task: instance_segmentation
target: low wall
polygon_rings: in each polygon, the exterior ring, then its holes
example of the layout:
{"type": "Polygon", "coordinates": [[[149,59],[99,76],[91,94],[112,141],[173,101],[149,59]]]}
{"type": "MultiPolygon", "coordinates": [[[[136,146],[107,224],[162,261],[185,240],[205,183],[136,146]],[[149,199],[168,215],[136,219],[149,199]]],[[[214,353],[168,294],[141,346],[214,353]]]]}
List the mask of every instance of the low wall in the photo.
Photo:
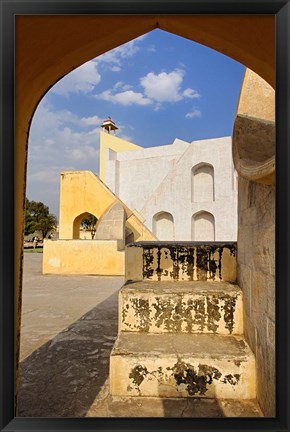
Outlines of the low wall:
{"type": "Polygon", "coordinates": [[[183,281],[204,280],[236,282],[236,242],[149,242],[145,241],[128,244],[126,247],[125,260],[125,280],[164,280],[183,281]]]}
{"type": "Polygon", "coordinates": [[[43,250],[43,274],[73,274],[96,275],[124,275],[125,271],[125,252],[121,249],[122,245],[119,244],[118,240],[58,240],[54,241],[50,240],[45,240],[43,250]]]}

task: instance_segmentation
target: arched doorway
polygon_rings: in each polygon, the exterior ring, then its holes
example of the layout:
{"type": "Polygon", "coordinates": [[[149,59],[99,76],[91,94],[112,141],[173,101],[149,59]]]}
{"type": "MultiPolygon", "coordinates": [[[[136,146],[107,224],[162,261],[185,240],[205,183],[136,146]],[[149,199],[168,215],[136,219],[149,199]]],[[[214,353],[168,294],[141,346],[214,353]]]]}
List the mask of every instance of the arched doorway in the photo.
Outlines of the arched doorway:
{"type": "Polygon", "coordinates": [[[208,45],[242,62],[263,77],[273,86],[275,77],[274,36],[275,16],[205,16],[163,17],[151,15],[142,17],[123,16],[118,24],[114,17],[101,17],[102,22],[98,21],[99,17],[88,17],[90,22],[84,23],[85,17],[51,17],[16,17],[23,21],[16,31],[17,48],[16,57],[17,103],[16,110],[16,149],[15,208],[16,220],[15,224],[16,252],[16,288],[18,304],[21,300],[21,250],[22,246],[21,235],[23,223],[23,214],[25,191],[25,168],[27,135],[33,112],[38,102],[49,87],[70,70],[91,58],[158,26],[164,30],[173,32],[208,45]],[[86,32],[76,32],[75,28],[86,27],[86,32]],[[40,51],[46,53],[45,59],[39,55],[40,51]],[[63,34],[62,39],[58,40],[59,33],[63,34]]]}

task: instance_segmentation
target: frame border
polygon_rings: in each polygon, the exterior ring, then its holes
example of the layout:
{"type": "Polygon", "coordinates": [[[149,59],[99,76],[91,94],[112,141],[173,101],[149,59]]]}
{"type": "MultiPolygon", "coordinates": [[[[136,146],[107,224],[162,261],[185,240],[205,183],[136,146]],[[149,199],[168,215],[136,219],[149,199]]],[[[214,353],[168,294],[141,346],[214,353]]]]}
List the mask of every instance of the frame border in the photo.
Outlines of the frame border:
{"type": "Polygon", "coordinates": [[[290,92],[289,88],[290,68],[290,30],[290,0],[246,0],[242,1],[226,0],[196,0],[140,1],[136,0],[122,1],[90,0],[83,2],[79,0],[45,1],[33,0],[0,0],[1,38],[2,67],[1,72],[1,106],[0,189],[0,261],[1,299],[0,304],[1,334],[0,359],[1,363],[0,394],[0,425],[2,431],[83,431],[87,430],[106,431],[167,431],[188,430],[217,432],[226,430],[245,431],[288,431],[289,425],[288,397],[290,393],[288,364],[290,349],[288,312],[290,308],[289,300],[290,272],[287,267],[290,262],[290,232],[289,228],[290,214],[289,188],[290,182],[290,135],[289,131],[290,107],[290,92]],[[100,14],[128,15],[149,14],[272,14],[276,16],[276,116],[277,120],[276,177],[277,188],[276,195],[276,286],[280,288],[276,290],[276,313],[277,345],[276,349],[277,369],[277,413],[276,418],[228,418],[224,419],[158,418],[137,418],[133,421],[129,418],[26,418],[14,417],[14,386],[15,368],[14,333],[15,327],[14,318],[14,234],[8,231],[14,220],[14,154],[17,150],[14,145],[14,16],[29,14],[40,15],[59,14],[83,15],[100,14]]]}

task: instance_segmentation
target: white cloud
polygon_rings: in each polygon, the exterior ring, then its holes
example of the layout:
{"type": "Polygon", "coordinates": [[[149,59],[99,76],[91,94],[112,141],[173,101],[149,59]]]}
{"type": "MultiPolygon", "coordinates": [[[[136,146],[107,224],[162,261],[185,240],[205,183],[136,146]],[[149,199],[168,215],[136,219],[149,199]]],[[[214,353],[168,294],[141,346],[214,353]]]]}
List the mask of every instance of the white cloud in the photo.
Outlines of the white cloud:
{"type": "Polygon", "coordinates": [[[132,89],[132,86],[124,83],[122,81],[118,81],[114,86],[115,89],[119,89],[124,91],[132,89]]]}
{"type": "Polygon", "coordinates": [[[84,64],[71,72],[59,81],[52,87],[51,91],[54,93],[67,96],[71,93],[88,93],[92,92],[95,87],[101,80],[101,76],[97,69],[97,63],[93,60],[84,64]]]}
{"type": "Polygon", "coordinates": [[[131,41],[118,47],[103,54],[95,59],[99,63],[104,63],[111,64],[119,66],[120,69],[115,69],[116,72],[121,69],[120,67],[123,59],[131,58],[141,49],[138,45],[147,35],[143,35],[131,41]]]}
{"type": "Polygon", "coordinates": [[[154,107],[154,111],[160,111],[158,110],[162,109],[162,104],[160,103],[156,103],[156,105],[154,107]]]}
{"type": "Polygon", "coordinates": [[[103,92],[102,93],[95,96],[97,99],[101,99],[107,101],[108,101],[126,106],[131,105],[148,105],[152,103],[152,101],[148,98],[144,97],[143,93],[138,93],[131,90],[123,91],[125,92],[116,93],[112,93],[111,90],[107,90],[103,92]]]}
{"type": "Polygon", "coordinates": [[[59,195],[59,187],[58,187],[60,172],[64,170],[90,170],[97,173],[99,166],[99,134],[100,128],[96,127],[101,121],[98,116],[85,117],[81,118],[69,111],[53,111],[44,98],[38,107],[32,122],[29,138],[27,191],[28,197],[48,204],[51,211],[58,215],[59,195]]]}
{"type": "Polygon", "coordinates": [[[105,53],[92,60],[85,63],[68,74],[54,85],[51,90],[53,93],[65,96],[69,96],[70,93],[81,93],[86,94],[91,93],[101,80],[101,75],[98,69],[100,67],[106,65],[107,69],[113,72],[119,72],[122,68],[122,63],[125,59],[132,58],[140,49],[139,43],[147,36],[144,35],[105,53]]]}
{"type": "Polygon", "coordinates": [[[192,112],[187,113],[185,117],[189,119],[201,117],[201,113],[202,114],[200,110],[195,108],[191,111],[192,112]]]}
{"type": "Polygon", "coordinates": [[[197,91],[190,88],[187,88],[187,89],[182,92],[184,93],[182,93],[184,97],[191,98],[199,98],[200,96],[200,95],[197,91]]]}
{"type": "Polygon", "coordinates": [[[149,52],[156,52],[156,49],[154,45],[152,45],[148,47],[147,50],[149,52]]]}
{"type": "Polygon", "coordinates": [[[39,182],[44,182],[49,185],[54,185],[59,183],[59,167],[57,166],[52,166],[48,167],[45,167],[41,169],[34,173],[28,173],[28,177],[29,183],[36,182],[39,186],[39,182]]]}
{"type": "Polygon", "coordinates": [[[156,76],[153,72],[148,73],[146,76],[141,78],[140,81],[141,85],[143,86],[145,95],[149,98],[159,102],[174,102],[178,101],[182,99],[182,95],[179,93],[181,84],[183,80],[184,72],[183,70],[178,69],[168,73],[162,72],[156,76]]]}
{"type": "Polygon", "coordinates": [[[100,124],[104,121],[98,117],[99,116],[95,116],[97,115],[90,117],[85,117],[81,118],[81,124],[85,126],[101,125],[100,124]]]}
{"type": "Polygon", "coordinates": [[[95,95],[95,98],[126,106],[133,105],[147,106],[153,104],[154,111],[158,111],[163,107],[162,103],[167,102],[178,102],[185,98],[191,98],[191,99],[200,97],[199,93],[191,88],[188,88],[182,91],[181,88],[185,72],[181,69],[176,69],[168,73],[164,72],[157,74],[150,72],[145,76],[140,79],[140,83],[143,88],[143,92],[137,92],[133,90],[131,85],[126,84],[122,81],[117,81],[114,85],[112,89],[108,89],[99,94],[95,95]]]}

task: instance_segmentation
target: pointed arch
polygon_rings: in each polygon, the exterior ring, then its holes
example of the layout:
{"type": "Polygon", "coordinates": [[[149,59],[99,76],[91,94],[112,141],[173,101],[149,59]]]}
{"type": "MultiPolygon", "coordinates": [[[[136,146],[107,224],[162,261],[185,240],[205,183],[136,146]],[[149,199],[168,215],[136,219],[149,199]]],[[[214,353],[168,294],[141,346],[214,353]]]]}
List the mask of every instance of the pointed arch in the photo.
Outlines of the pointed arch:
{"type": "Polygon", "coordinates": [[[174,218],[173,217],[171,213],[164,211],[163,211],[156,213],[153,217],[153,233],[157,238],[159,240],[170,241],[175,240],[174,218]]]}
{"type": "Polygon", "coordinates": [[[192,168],[191,173],[191,202],[211,202],[215,200],[215,195],[214,172],[214,167],[208,163],[202,162],[192,168]]]}
{"type": "MultiPolygon", "coordinates": [[[[91,216],[92,214],[88,212],[84,212],[80,214],[73,220],[73,227],[72,231],[73,235],[72,239],[80,239],[80,226],[82,221],[87,218],[91,216]]],[[[97,216],[93,215],[94,216],[96,217],[97,216]]],[[[97,218],[95,219],[99,220],[97,218]]]]}
{"type": "Polygon", "coordinates": [[[192,223],[191,236],[193,241],[215,241],[215,218],[213,214],[209,212],[205,211],[201,211],[196,213],[192,216],[192,223]]]}

